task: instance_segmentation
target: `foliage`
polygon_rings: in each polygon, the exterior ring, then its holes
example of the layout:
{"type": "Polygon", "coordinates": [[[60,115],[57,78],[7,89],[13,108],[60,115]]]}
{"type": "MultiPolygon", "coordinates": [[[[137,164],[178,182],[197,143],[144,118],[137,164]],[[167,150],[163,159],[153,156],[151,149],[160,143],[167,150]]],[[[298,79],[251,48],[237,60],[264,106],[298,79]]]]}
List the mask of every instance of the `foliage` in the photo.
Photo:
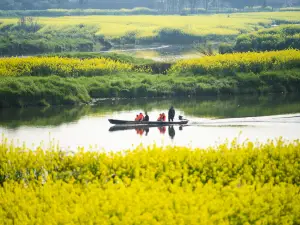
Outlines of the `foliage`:
{"type": "Polygon", "coordinates": [[[200,59],[194,59],[182,60],[177,62],[171,67],[170,71],[171,73],[182,74],[205,75],[209,74],[218,75],[233,75],[239,72],[248,72],[259,73],[263,71],[296,68],[300,68],[300,54],[299,50],[285,50],[281,51],[276,51],[256,53],[255,52],[241,53],[237,53],[220,55],[198,58],[200,59]]]}
{"type": "Polygon", "coordinates": [[[235,50],[240,52],[253,51],[262,51],[279,50],[291,48],[300,49],[300,25],[283,25],[274,28],[264,29],[253,33],[240,35],[237,39],[236,44],[234,48],[235,50]]]}
{"type": "Polygon", "coordinates": [[[207,42],[203,43],[199,43],[195,42],[193,45],[193,47],[195,50],[203,55],[207,56],[211,56],[215,55],[215,54],[212,43],[207,42]]]}
{"type": "Polygon", "coordinates": [[[225,43],[221,43],[219,46],[219,53],[222,54],[229,53],[233,53],[234,51],[234,46],[231,44],[225,43]]]}
{"type": "Polygon", "coordinates": [[[9,56],[14,55],[33,54],[49,52],[75,51],[92,51],[96,45],[100,45],[101,37],[96,37],[95,32],[97,31],[97,27],[92,25],[78,25],[65,27],[63,33],[56,29],[46,28],[39,21],[29,17],[19,19],[16,23],[10,24],[6,24],[0,25],[0,55],[7,55],[9,56]]]}
{"type": "Polygon", "coordinates": [[[290,70],[263,72],[259,74],[249,73],[239,73],[235,76],[222,77],[218,76],[184,76],[162,75],[140,74],[140,73],[107,75],[95,77],[63,78],[57,79],[57,76],[44,78],[36,77],[5,77],[0,78],[0,107],[17,106],[22,106],[38,104],[42,100],[49,104],[55,105],[64,104],[69,104],[68,102],[64,103],[62,99],[67,98],[70,92],[76,100],[71,104],[80,103],[85,103],[90,98],[102,98],[123,97],[127,98],[146,97],[185,96],[224,95],[246,93],[254,94],[300,92],[300,77],[299,69],[295,70],[290,70]],[[36,82],[44,83],[42,84],[47,87],[42,89],[43,96],[36,82]],[[71,87],[77,87],[75,91],[71,91],[71,87]],[[66,88],[64,96],[60,93],[66,88]],[[81,98],[80,95],[86,96],[88,92],[88,97],[81,98]],[[51,84],[55,81],[55,89],[51,84]],[[65,86],[66,84],[71,86],[70,88],[65,86]]]}
{"type": "Polygon", "coordinates": [[[280,11],[300,11],[300,7],[287,7],[285,8],[280,8],[280,11]]]}
{"type": "Polygon", "coordinates": [[[63,52],[59,53],[55,53],[43,54],[39,56],[46,57],[54,57],[73,58],[87,59],[100,58],[105,58],[124,63],[128,63],[136,65],[148,65],[153,63],[157,63],[150,59],[138,58],[123,54],[111,53],[107,53],[89,52],[63,52]]]}
{"type": "Polygon", "coordinates": [[[137,8],[129,9],[58,9],[36,10],[0,10],[0,17],[13,17],[26,16],[45,17],[49,17],[70,16],[79,16],[100,15],[157,15],[158,11],[153,9],[142,7],[135,7],[137,8]]]}
{"type": "Polygon", "coordinates": [[[256,223],[277,224],[298,224],[300,219],[299,175],[300,145],[299,140],[287,144],[281,140],[265,144],[251,143],[238,144],[234,141],[229,148],[227,144],[205,150],[182,147],[171,147],[161,148],[154,146],[147,149],[142,147],[123,153],[86,152],[82,149],[73,154],[60,151],[54,145],[47,150],[39,148],[31,150],[26,147],[15,147],[3,138],[0,148],[0,181],[2,185],[0,189],[0,202],[1,224],[31,224],[35,223],[42,224],[90,223],[97,224],[215,224],[252,224],[256,223]]]}
{"type": "Polygon", "coordinates": [[[91,100],[85,87],[77,82],[69,82],[69,81],[56,76],[51,77],[44,78],[38,77],[26,77],[17,79],[12,77],[0,79],[0,108],[5,107],[25,107],[31,105],[47,106],[50,105],[72,105],[82,103],[86,103],[91,100]]]}

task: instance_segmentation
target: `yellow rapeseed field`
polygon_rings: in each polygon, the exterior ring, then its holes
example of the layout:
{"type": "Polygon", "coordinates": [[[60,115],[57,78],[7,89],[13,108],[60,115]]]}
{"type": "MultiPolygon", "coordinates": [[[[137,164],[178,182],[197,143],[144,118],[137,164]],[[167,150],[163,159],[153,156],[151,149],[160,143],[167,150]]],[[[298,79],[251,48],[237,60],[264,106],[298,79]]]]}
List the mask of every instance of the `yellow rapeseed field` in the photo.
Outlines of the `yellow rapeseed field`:
{"type": "Polygon", "coordinates": [[[26,58],[0,58],[0,76],[35,76],[58,75],[64,77],[92,76],[96,76],[115,73],[120,72],[124,72],[135,71],[132,64],[123,63],[109,59],[103,58],[86,59],[82,60],[77,58],[46,57],[45,57],[30,57],[26,58]]]}
{"type": "Polygon", "coordinates": [[[0,224],[127,224],[300,224],[300,141],[287,143],[280,140],[266,144],[246,143],[239,145],[233,142],[230,147],[226,144],[213,148],[203,149],[192,149],[185,147],[161,147],[138,148],[133,151],[118,153],[85,152],[82,148],[76,153],[70,154],[54,149],[44,150],[40,148],[30,150],[26,146],[16,147],[3,138],[0,144],[0,224]]]}
{"type": "MultiPolygon", "coordinates": [[[[82,60],[77,58],[46,57],[30,57],[26,58],[0,58],[0,76],[40,76],[57,75],[63,77],[96,76],[115,74],[119,72],[141,72],[150,73],[151,69],[145,66],[136,67],[130,63],[123,63],[105,58],[86,59],[82,60]]],[[[300,67],[300,50],[289,50],[262,52],[234,53],[230,54],[210,56],[199,58],[183,60],[178,61],[170,68],[169,73],[190,74],[229,74],[237,72],[253,72],[258,73],[262,71],[274,70],[291,69],[300,67]]]]}
{"type": "Polygon", "coordinates": [[[207,74],[243,72],[258,72],[270,70],[275,70],[296,68],[300,67],[300,50],[283,50],[281,51],[259,52],[236,53],[230,54],[221,54],[213,56],[209,56],[196,59],[192,59],[182,60],[175,63],[170,70],[170,72],[177,73],[207,74]]]}
{"type": "MultiPolygon", "coordinates": [[[[39,32],[54,31],[61,32],[73,25],[80,25],[78,24],[90,25],[98,27],[97,35],[103,35],[108,38],[116,38],[121,37],[130,32],[136,32],[138,37],[151,37],[156,36],[161,29],[167,28],[176,29],[188,34],[201,36],[204,35],[237,35],[241,32],[248,31],[252,31],[265,25],[270,25],[274,20],[295,21],[300,21],[300,14],[297,12],[261,12],[259,13],[240,13],[227,15],[227,14],[202,15],[192,16],[180,16],[176,15],[160,16],[140,16],[73,16],[49,18],[45,17],[39,17],[38,22],[45,25],[39,32]]],[[[3,24],[16,23],[18,19],[8,19],[4,18],[0,20],[3,24]]]]}

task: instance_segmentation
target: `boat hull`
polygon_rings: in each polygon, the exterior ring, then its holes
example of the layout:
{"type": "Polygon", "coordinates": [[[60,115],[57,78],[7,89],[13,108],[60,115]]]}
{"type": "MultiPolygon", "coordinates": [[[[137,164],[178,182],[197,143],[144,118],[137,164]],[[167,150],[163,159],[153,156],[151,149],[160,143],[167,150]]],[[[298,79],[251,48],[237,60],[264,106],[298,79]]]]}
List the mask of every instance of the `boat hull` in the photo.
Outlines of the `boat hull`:
{"type": "Polygon", "coordinates": [[[177,125],[184,125],[188,123],[190,121],[186,120],[176,121],[171,122],[167,121],[133,121],[121,120],[109,119],[109,121],[111,124],[120,125],[153,125],[160,126],[177,125]]]}

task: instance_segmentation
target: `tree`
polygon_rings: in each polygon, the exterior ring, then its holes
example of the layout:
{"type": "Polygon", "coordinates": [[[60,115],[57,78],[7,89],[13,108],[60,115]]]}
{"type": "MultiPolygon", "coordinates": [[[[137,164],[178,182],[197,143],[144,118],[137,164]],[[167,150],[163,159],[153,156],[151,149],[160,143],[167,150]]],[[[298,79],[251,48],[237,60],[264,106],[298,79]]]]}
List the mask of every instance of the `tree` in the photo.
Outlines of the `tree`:
{"type": "Polygon", "coordinates": [[[197,5],[198,0],[188,0],[190,8],[191,14],[194,13],[197,5]]]}

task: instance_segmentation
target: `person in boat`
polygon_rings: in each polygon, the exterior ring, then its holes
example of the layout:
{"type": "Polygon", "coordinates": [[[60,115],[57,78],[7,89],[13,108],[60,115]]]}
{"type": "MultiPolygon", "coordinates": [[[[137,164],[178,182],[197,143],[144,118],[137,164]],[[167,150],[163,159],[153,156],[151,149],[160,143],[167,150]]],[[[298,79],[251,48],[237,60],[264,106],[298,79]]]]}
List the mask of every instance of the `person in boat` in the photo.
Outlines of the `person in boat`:
{"type": "Polygon", "coordinates": [[[168,112],[168,119],[169,123],[171,120],[173,122],[175,115],[175,110],[173,106],[172,105],[168,112]]]}
{"type": "Polygon", "coordinates": [[[162,114],[159,114],[159,116],[157,120],[158,121],[162,121],[162,114]]]}
{"type": "Polygon", "coordinates": [[[136,115],[135,121],[139,121],[139,115],[136,115]]]}
{"type": "Polygon", "coordinates": [[[166,121],[166,117],[165,113],[162,113],[162,121],[166,121]]]}
{"type": "Polygon", "coordinates": [[[148,112],[145,112],[145,116],[143,120],[144,121],[149,121],[149,117],[147,113],[148,112]]]}
{"type": "Polygon", "coordinates": [[[144,117],[143,113],[140,113],[138,116],[138,120],[136,121],[143,121],[144,117]]]}
{"type": "Polygon", "coordinates": [[[161,115],[160,113],[157,121],[164,121],[162,122],[166,121],[166,117],[164,113],[161,113],[161,115]]]}

